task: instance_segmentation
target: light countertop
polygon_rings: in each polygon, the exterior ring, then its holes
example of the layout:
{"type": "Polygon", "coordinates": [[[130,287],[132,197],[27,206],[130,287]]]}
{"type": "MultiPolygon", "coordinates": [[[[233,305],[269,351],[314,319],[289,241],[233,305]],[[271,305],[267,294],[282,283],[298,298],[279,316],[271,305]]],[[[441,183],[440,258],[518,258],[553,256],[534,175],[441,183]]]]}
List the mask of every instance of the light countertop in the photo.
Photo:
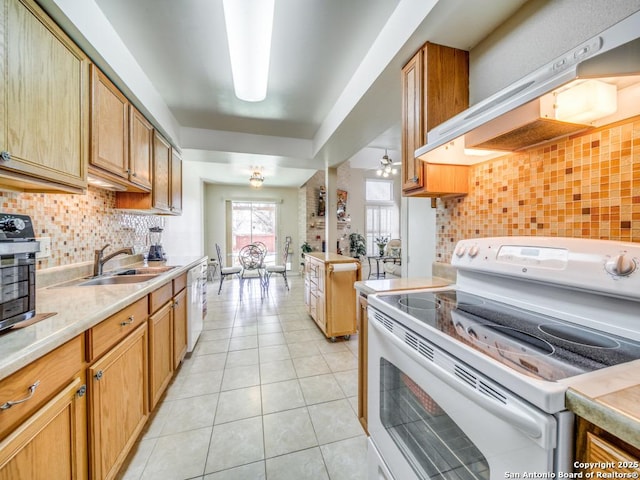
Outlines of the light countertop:
{"type": "Polygon", "coordinates": [[[640,359],[623,364],[610,367],[568,379],[562,382],[569,387],[566,396],[567,407],[577,415],[605,430],[637,448],[640,448],[640,359]]]}
{"type": "Polygon", "coordinates": [[[366,295],[382,292],[404,290],[409,290],[427,288],[443,287],[451,284],[452,282],[444,278],[436,277],[412,277],[408,278],[381,279],[361,281],[355,282],[354,285],[357,291],[366,295]]]}
{"type": "Polygon", "coordinates": [[[4,378],[92,327],[101,321],[126,307],[136,300],[143,297],[168,281],[180,275],[207,258],[202,256],[168,257],[166,264],[175,268],[159,275],[151,281],[138,283],[94,286],[53,286],[36,289],[36,314],[55,312],[55,315],[28,326],[5,332],[0,335],[0,379],[4,378]]]}
{"type": "Polygon", "coordinates": [[[328,252],[310,252],[305,254],[305,256],[309,256],[317,259],[326,263],[348,263],[359,262],[359,260],[355,258],[334,253],[328,252]]]}

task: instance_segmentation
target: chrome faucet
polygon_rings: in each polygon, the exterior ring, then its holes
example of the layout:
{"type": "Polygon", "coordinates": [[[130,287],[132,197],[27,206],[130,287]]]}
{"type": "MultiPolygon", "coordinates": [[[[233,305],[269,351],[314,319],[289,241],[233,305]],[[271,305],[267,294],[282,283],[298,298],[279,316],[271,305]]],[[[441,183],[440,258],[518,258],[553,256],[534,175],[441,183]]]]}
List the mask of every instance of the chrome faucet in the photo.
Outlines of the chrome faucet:
{"type": "Polygon", "coordinates": [[[103,274],[103,267],[106,262],[118,255],[125,254],[134,255],[133,247],[126,247],[116,251],[110,254],[105,257],[103,255],[106,248],[110,246],[110,244],[106,244],[102,249],[95,250],[93,270],[93,276],[99,276],[103,274]]]}

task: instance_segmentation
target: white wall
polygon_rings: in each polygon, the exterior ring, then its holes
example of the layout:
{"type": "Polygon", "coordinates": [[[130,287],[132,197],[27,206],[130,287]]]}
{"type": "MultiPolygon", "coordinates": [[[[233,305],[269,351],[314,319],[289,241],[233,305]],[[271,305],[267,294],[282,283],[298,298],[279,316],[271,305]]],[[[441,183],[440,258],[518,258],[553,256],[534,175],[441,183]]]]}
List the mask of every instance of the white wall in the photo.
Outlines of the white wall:
{"type": "Polygon", "coordinates": [[[476,103],[547,63],[634,12],[640,10],[640,0],[609,1],[595,0],[537,0],[527,2],[519,11],[470,51],[470,104],[476,103]]]}
{"type": "Polygon", "coordinates": [[[279,202],[279,211],[277,231],[277,245],[281,248],[286,236],[292,236],[292,246],[294,250],[302,243],[298,237],[298,188],[273,188],[263,187],[259,189],[248,187],[223,185],[211,183],[204,183],[204,209],[205,251],[211,258],[216,258],[215,243],[219,244],[224,252],[226,248],[226,200],[232,200],[275,201],[279,202]]]}
{"type": "Polygon", "coordinates": [[[436,259],[436,209],[431,208],[431,198],[423,198],[403,197],[402,201],[401,216],[403,245],[402,272],[402,277],[429,277],[432,273],[432,264],[436,259]]]}
{"type": "Polygon", "coordinates": [[[204,247],[204,235],[203,222],[204,218],[203,205],[203,182],[202,178],[206,177],[207,164],[203,163],[183,161],[183,212],[181,216],[165,216],[165,230],[163,234],[163,245],[165,252],[169,255],[212,255],[204,247]]]}

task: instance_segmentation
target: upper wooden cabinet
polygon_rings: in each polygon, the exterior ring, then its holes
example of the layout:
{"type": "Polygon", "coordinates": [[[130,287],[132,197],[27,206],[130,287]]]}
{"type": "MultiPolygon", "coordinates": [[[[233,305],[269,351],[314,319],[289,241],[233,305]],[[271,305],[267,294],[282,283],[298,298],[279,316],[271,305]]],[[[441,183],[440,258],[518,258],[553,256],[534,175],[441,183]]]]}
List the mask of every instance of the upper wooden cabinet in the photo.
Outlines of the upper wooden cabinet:
{"type": "Polygon", "coordinates": [[[0,163],[0,184],[27,191],[61,191],[80,193],[86,188],[86,166],[88,154],[88,58],[32,0],[0,0],[0,26],[3,30],[3,40],[0,44],[0,140],[0,149],[3,153],[0,163]]]}
{"type": "Polygon", "coordinates": [[[155,129],[153,135],[153,151],[152,188],[151,193],[117,192],[116,197],[116,208],[127,209],[148,213],[180,215],[182,210],[182,161],[178,153],[155,129]]]}
{"type": "Polygon", "coordinates": [[[468,107],[468,52],[427,42],[402,69],[402,180],[403,196],[425,196],[429,197],[464,194],[468,193],[468,166],[437,165],[437,169],[414,157],[415,150],[425,144],[427,132],[468,107]]]}
{"type": "Polygon", "coordinates": [[[92,174],[106,179],[132,191],[149,191],[151,187],[152,138],[153,126],[132,106],[124,95],[96,66],[91,65],[91,151],[90,162],[92,174]]]}
{"type": "Polygon", "coordinates": [[[154,134],[153,127],[146,119],[133,105],[129,105],[129,161],[130,167],[129,180],[133,183],[149,191],[152,187],[153,138],[154,134]]]}
{"type": "Polygon", "coordinates": [[[171,154],[171,146],[158,132],[154,132],[153,153],[153,172],[154,172],[152,184],[152,207],[163,212],[170,212],[171,199],[170,192],[170,176],[171,154]]]}
{"type": "Polygon", "coordinates": [[[172,149],[171,160],[170,181],[171,203],[170,208],[172,213],[179,214],[182,212],[182,159],[179,153],[174,149],[172,149]]]}

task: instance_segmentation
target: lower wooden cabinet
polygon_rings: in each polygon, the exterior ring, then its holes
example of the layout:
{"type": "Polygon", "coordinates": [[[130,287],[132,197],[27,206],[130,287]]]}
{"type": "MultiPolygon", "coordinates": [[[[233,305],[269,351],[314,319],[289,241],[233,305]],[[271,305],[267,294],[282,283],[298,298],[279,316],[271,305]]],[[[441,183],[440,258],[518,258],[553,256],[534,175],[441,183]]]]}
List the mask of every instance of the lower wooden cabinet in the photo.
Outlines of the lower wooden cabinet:
{"type": "Polygon", "coordinates": [[[90,400],[89,429],[91,469],[91,479],[114,479],[149,416],[148,389],[147,379],[148,375],[148,325],[145,322],[87,369],[90,400]]]}
{"type": "Polygon", "coordinates": [[[84,384],[84,373],[74,379],[47,403],[23,423],[0,443],[0,480],[14,480],[18,479],[43,480],[55,479],[60,480],[88,479],[87,458],[86,414],[86,388],[84,384]]]}
{"type": "Polygon", "coordinates": [[[576,425],[576,464],[588,467],[580,470],[583,474],[587,473],[595,478],[613,478],[614,473],[619,478],[638,478],[640,474],[640,449],[629,444],[582,418],[578,417],[576,425]]]}
{"type": "Polygon", "coordinates": [[[367,315],[368,301],[365,295],[359,294],[357,298],[357,315],[358,337],[358,418],[368,436],[368,403],[367,399],[368,379],[367,369],[368,355],[368,349],[367,345],[368,339],[368,319],[367,315]]]}
{"type": "Polygon", "coordinates": [[[149,417],[150,411],[156,406],[187,352],[187,294],[186,273],[164,284],[56,349],[0,381],[0,405],[10,405],[0,411],[0,480],[32,479],[106,480],[115,479],[149,417]]]}
{"type": "Polygon", "coordinates": [[[174,369],[174,360],[172,352],[173,346],[173,328],[172,303],[168,302],[156,312],[149,317],[149,377],[150,399],[150,408],[153,409],[157,404],[160,398],[170,383],[174,369]]]}

